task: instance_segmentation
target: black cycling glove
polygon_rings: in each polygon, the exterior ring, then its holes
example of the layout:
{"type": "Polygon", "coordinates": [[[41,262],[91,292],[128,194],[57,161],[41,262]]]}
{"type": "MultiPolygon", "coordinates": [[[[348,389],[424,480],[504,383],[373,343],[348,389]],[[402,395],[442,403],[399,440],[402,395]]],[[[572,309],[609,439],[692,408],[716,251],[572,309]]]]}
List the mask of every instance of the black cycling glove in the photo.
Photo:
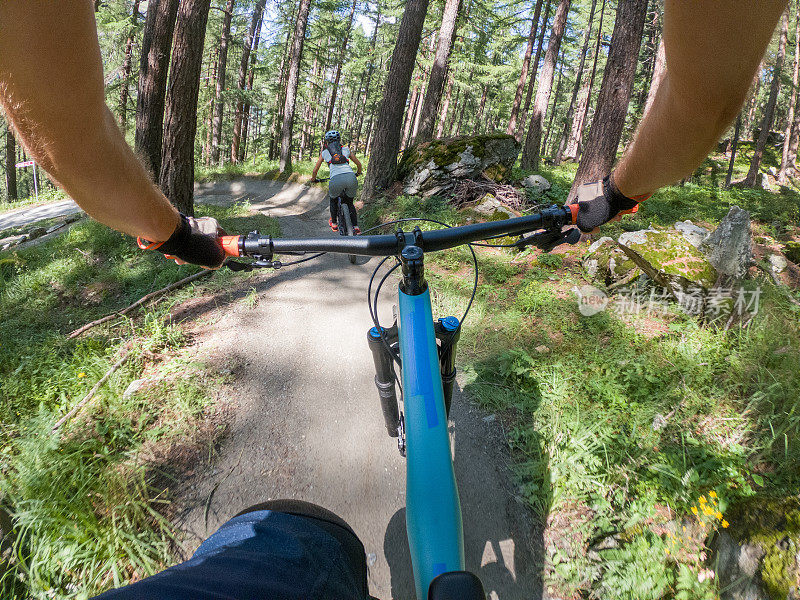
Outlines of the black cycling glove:
{"type": "Polygon", "coordinates": [[[622,213],[632,213],[637,211],[638,203],[650,196],[648,195],[638,196],[634,198],[630,198],[621,193],[610,174],[602,180],[581,185],[578,190],[576,198],[570,203],[578,203],[578,211],[575,223],[581,231],[588,233],[622,213]]]}
{"type": "Polygon", "coordinates": [[[160,244],[152,243],[139,239],[139,246],[144,249],[154,249],[170,257],[177,258],[185,262],[211,268],[218,268],[222,264],[226,256],[217,237],[225,233],[214,218],[208,217],[194,218],[180,214],[181,220],[179,225],[169,239],[160,244]]]}

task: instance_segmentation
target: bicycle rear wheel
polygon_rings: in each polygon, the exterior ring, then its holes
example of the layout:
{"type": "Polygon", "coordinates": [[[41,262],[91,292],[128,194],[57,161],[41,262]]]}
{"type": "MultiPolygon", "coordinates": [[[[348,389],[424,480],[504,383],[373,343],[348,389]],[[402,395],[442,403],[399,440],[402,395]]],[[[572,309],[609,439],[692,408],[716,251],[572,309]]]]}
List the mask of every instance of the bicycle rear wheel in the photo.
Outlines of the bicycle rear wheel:
{"type": "MultiPolygon", "coordinates": [[[[355,234],[350,215],[349,206],[340,200],[339,207],[338,216],[340,232],[344,235],[353,236],[355,234]]],[[[355,255],[348,255],[351,264],[356,264],[357,256],[355,255]]]]}

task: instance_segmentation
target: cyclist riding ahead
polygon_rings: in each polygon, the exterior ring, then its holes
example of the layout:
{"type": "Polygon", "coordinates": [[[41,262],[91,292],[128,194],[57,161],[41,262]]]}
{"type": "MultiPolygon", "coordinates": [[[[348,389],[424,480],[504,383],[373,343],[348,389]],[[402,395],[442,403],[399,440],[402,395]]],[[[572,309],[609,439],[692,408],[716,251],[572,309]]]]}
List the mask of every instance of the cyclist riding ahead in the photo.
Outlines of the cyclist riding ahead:
{"type": "MultiPolygon", "coordinates": [[[[147,246],[180,260],[213,268],[221,265],[226,256],[218,239],[220,232],[213,219],[194,219],[181,215],[155,185],[126,142],[105,102],[102,63],[94,16],[94,3],[87,0],[3,0],[0,4],[0,99],[6,116],[30,154],[91,217],[122,232],[153,241],[147,246]]],[[[598,174],[604,181],[581,187],[573,217],[579,228],[587,232],[631,208],[651,193],[690,174],[700,164],[739,111],[787,0],[665,0],[664,23],[665,70],[650,107],[617,168],[598,174]]],[[[139,598],[186,599],[306,598],[360,600],[367,598],[365,551],[349,528],[334,516],[311,506],[259,505],[234,517],[200,547],[192,560],[103,597],[118,600],[139,598]]],[[[332,161],[331,196],[334,192],[339,164],[332,161]]],[[[368,246],[364,236],[345,241],[368,246]]],[[[325,156],[325,151],[314,169],[314,177],[325,156]]],[[[390,154],[393,148],[375,148],[390,154]]]]}
{"type": "Polygon", "coordinates": [[[357,178],[362,172],[362,164],[347,146],[342,146],[340,131],[332,130],[325,133],[322,144],[322,151],[312,172],[312,182],[317,182],[317,173],[324,160],[328,165],[330,173],[328,191],[330,206],[330,214],[329,225],[333,231],[338,231],[337,214],[338,209],[337,198],[341,198],[343,203],[347,205],[355,233],[361,233],[357,223],[357,213],[353,204],[358,186],[357,178]],[[358,169],[355,173],[349,163],[351,159],[356,165],[358,169]]]}

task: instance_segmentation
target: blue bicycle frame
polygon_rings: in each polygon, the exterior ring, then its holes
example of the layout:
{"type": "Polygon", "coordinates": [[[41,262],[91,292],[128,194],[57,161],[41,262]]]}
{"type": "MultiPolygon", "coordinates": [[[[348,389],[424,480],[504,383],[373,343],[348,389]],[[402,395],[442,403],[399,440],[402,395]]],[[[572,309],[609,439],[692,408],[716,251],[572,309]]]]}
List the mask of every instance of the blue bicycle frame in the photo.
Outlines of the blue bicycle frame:
{"type": "Polygon", "coordinates": [[[452,458],[440,367],[435,336],[429,290],[411,296],[399,290],[399,345],[403,367],[402,374],[407,461],[406,508],[406,523],[418,600],[426,599],[431,581],[441,573],[464,570],[464,549],[461,511],[452,458]]]}

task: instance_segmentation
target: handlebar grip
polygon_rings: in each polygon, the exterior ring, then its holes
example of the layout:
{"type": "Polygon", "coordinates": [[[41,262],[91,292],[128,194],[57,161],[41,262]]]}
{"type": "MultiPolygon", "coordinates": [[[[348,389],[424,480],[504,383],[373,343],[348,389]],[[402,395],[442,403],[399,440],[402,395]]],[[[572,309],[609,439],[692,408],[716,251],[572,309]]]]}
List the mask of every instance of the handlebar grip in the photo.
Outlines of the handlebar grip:
{"type": "Polygon", "coordinates": [[[240,257],[240,242],[243,236],[220,236],[219,240],[226,255],[234,257],[240,257]]]}
{"type": "Polygon", "coordinates": [[[577,218],[579,210],[579,207],[577,202],[574,203],[567,206],[571,213],[571,224],[575,225],[577,222],[577,218]]]}

